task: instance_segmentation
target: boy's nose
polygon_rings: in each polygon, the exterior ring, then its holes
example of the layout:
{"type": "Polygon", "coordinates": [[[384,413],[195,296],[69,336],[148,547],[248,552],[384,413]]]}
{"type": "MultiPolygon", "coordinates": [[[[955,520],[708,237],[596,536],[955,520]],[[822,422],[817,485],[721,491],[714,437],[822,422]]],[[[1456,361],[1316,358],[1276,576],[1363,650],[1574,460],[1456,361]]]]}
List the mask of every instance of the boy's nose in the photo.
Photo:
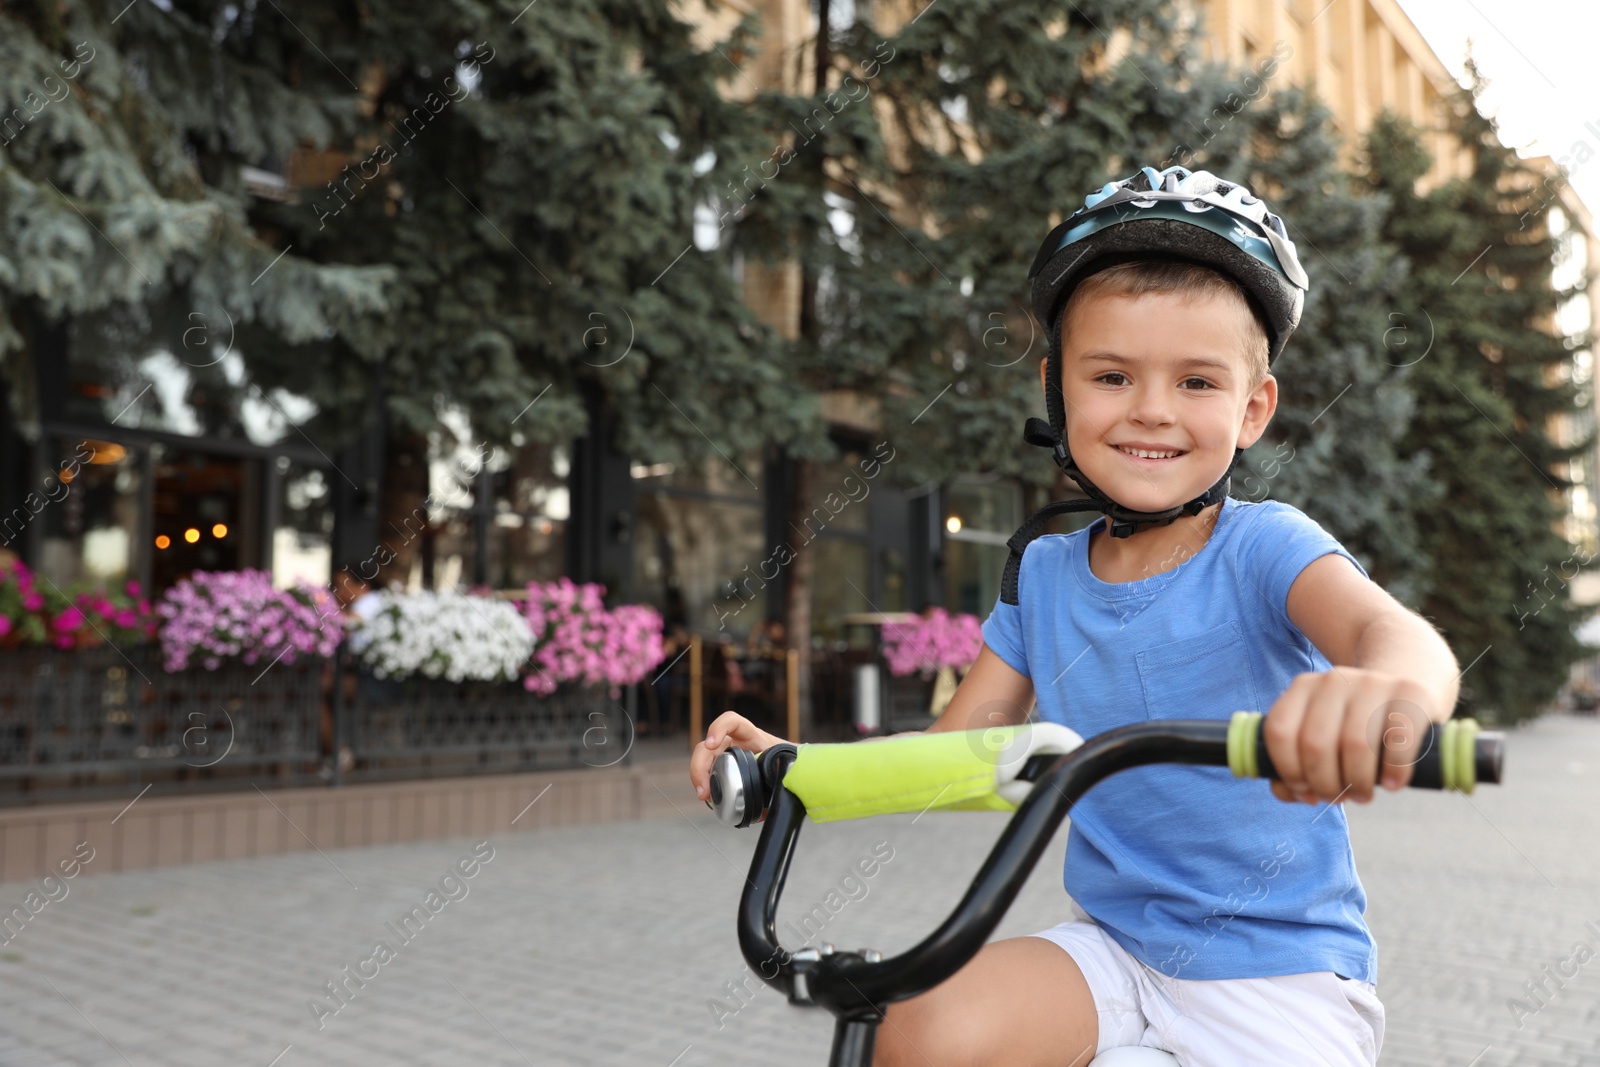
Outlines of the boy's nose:
{"type": "Polygon", "coordinates": [[[1131,420],[1147,425],[1169,425],[1174,419],[1171,399],[1164,390],[1153,388],[1146,388],[1135,391],[1130,411],[1131,420]]]}

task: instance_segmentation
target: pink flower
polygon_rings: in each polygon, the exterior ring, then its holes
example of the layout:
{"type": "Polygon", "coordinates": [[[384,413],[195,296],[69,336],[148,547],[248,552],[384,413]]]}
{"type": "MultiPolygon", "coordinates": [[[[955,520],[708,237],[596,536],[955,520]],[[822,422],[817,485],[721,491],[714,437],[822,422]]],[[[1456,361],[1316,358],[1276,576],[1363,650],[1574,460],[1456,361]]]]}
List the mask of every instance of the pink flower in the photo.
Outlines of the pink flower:
{"type": "MultiPolygon", "coordinates": [[[[272,587],[270,575],[261,570],[234,572],[196,572],[165,594],[155,612],[164,622],[159,631],[167,671],[185,670],[194,652],[208,653],[201,662],[208,669],[216,669],[224,658],[239,657],[246,663],[277,660],[292,662],[295,649],[324,656],[331,655],[340,640],[340,629],[326,626],[317,606],[321,601],[320,591],[308,586],[283,591],[272,587]]],[[[140,612],[149,613],[149,601],[139,601],[140,612]]]]}
{"type": "Polygon", "coordinates": [[[22,600],[23,606],[30,611],[39,611],[44,607],[45,601],[43,595],[35,591],[30,591],[22,596],[22,600]]]}
{"type": "Polygon", "coordinates": [[[886,623],[882,632],[883,653],[892,674],[902,676],[917,672],[929,676],[940,667],[966,668],[975,660],[982,644],[981,624],[976,616],[963,614],[952,616],[940,608],[932,608],[925,616],[898,623],[886,623]]]}
{"type": "Polygon", "coordinates": [[[66,634],[77,630],[82,627],[85,617],[77,607],[69,607],[62,612],[53,620],[53,628],[66,634]]]}
{"type": "Polygon", "coordinates": [[[519,605],[537,641],[524,684],[529,691],[546,695],[562,684],[605,685],[612,689],[639,681],[662,659],[661,617],[651,608],[629,604],[608,612],[603,603],[604,587],[596,583],[576,584],[565,578],[549,583],[529,583],[526,600],[519,605]]]}

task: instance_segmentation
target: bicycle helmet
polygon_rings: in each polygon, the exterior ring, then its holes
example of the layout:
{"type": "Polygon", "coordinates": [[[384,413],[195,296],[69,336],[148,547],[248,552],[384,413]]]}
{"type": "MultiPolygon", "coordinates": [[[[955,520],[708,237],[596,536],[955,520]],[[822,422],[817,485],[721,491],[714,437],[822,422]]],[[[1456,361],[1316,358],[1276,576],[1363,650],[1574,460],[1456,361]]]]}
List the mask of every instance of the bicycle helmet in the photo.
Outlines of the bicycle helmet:
{"type": "Polygon", "coordinates": [[[1176,165],[1160,171],[1147,166],[1129,179],[1108,184],[1087,196],[1082,207],[1048,233],[1029,271],[1033,309],[1048,332],[1045,399],[1049,421],[1029,417],[1023,434],[1027,443],[1051,449],[1057,466],[1078,484],[1088,499],[1056,501],[1033,515],[1008,543],[1011,550],[1002,584],[1002,599],[1014,605],[1022,552],[1051,516],[1073,511],[1099,511],[1107,516],[1110,534],[1126,538],[1140,529],[1169,523],[1225,499],[1240,450],[1215,485],[1193,500],[1161,512],[1141,512],[1123,507],[1094,485],[1077,466],[1066,445],[1065,405],[1061,390],[1061,314],[1073,290],[1089,275],[1118,264],[1146,258],[1183,259],[1218,271],[1238,283],[1267,334],[1269,365],[1280,353],[1300,318],[1309,281],[1281,219],[1244,186],[1176,165]]]}

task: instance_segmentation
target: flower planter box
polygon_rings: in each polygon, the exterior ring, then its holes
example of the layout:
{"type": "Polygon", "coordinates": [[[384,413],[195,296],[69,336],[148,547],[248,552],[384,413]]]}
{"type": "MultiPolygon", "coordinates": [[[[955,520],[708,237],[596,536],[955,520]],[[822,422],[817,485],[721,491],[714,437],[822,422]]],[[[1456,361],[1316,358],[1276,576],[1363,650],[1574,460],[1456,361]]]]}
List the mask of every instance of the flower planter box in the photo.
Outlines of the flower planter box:
{"type": "Polygon", "coordinates": [[[300,656],[293,663],[223,664],[215,670],[164,671],[159,647],[147,645],[66,650],[32,647],[0,650],[0,805],[133,795],[150,783],[158,793],[327,783],[609,765],[627,762],[633,739],[632,688],[614,701],[601,689],[564,688],[547,697],[529,693],[518,683],[356,680],[355,699],[333,709],[335,731],[355,758],[347,774],[336,774],[321,741],[324,659],[300,656]]]}
{"type": "Polygon", "coordinates": [[[0,652],[0,800],[37,800],[64,791],[80,796],[118,791],[147,782],[221,783],[270,773],[276,780],[307,781],[315,774],[321,659],[252,667],[228,664],[216,671],[164,672],[155,646],[105,647],[82,649],[20,648],[0,652]]]}
{"type": "Polygon", "coordinates": [[[451,682],[421,678],[387,681],[362,672],[357,676],[356,695],[344,715],[342,742],[350,747],[354,765],[345,776],[352,779],[376,779],[585,766],[602,767],[627,761],[633,739],[632,686],[614,700],[600,687],[563,686],[550,695],[533,694],[518,682],[451,682]]]}

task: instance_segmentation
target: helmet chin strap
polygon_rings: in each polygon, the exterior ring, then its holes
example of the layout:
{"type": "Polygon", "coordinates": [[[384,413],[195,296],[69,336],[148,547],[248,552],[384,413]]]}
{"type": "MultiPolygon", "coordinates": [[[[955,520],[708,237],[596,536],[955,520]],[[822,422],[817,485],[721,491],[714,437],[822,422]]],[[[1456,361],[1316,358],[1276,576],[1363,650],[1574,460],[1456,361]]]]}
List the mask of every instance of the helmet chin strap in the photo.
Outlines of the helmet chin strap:
{"type": "Polygon", "coordinates": [[[1077,484],[1096,506],[1080,510],[1098,510],[1107,516],[1109,533],[1114,537],[1126,538],[1143,529],[1170,524],[1180,517],[1191,516],[1226,498],[1230,487],[1232,473],[1242,455],[1242,450],[1236,449],[1228,467],[1217,481],[1204,493],[1187,503],[1158,512],[1141,512],[1123,506],[1094,484],[1081,470],[1065,446],[1063,434],[1059,434],[1045,421],[1036,417],[1028,419],[1023,436],[1027,443],[1051,449],[1053,458],[1058,467],[1077,484]]]}
{"type": "Polygon", "coordinates": [[[1054,501],[1039,509],[1007,541],[1009,553],[1002,577],[1001,599],[1005,604],[1018,605],[1018,589],[1022,557],[1029,543],[1039,535],[1048,521],[1058,515],[1075,512],[1100,512],[1106,516],[1111,537],[1126,538],[1143,529],[1171,523],[1184,516],[1194,515],[1227,497],[1232,472],[1243,452],[1237,448],[1226,472],[1206,493],[1180,506],[1155,513],[1133,511],[1110,499],[1079,470],[1059,435],[1042,419],[1029,418],[1025,434],[1028,443],[1052,448],[1055,460],[1064,472],[1078,483],[1088,498],[1054,501]]]}

